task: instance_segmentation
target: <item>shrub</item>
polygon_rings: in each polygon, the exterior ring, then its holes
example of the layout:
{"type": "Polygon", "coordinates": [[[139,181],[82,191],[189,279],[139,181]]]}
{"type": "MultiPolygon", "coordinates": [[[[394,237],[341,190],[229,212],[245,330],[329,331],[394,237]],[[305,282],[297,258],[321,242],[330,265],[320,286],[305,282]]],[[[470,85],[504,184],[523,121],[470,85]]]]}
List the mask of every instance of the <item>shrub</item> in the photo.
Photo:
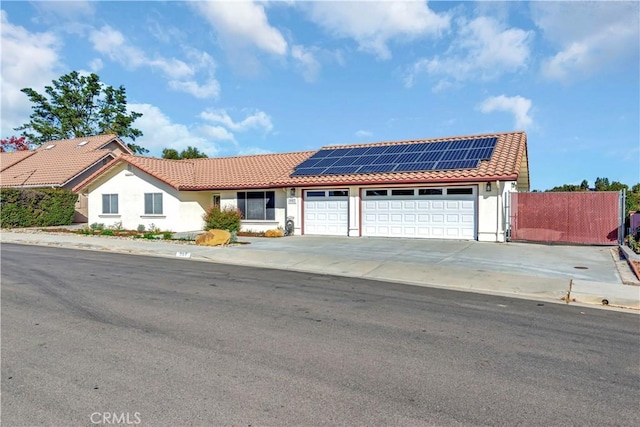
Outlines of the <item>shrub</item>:
{"type": "Polygon", "coordinates": [[[280,229],[270,229],[272,230],[268,230],[264,233],[264,237],[283,237],[284,235],[284,231],[280,229]]]}
{"type": "Polygon", "coordinates": [[[139,224],[137,227],[137,231],[143,233],[141,232],[145,232],[146,228],[144,224],[139,224]]]}
{"type": "Polygon", "coordinates": [[[1,188],[0,193],[0,227],[31,227],[65,225],[72,224],[75,210],[75,206],[78,196],[67,190],[56,188],[29,188],[25,189],[13,188],[1,188]]]}
{"type": "Polygon", "coordinates": [[[213,205],[206,210],[207,211],[203,214],[204,226],[204,230],[217,229],[225,230],[232,233],[237,232],[240,230],[242,215],[238,209],[230,207],[221,208],[219,205],[213,205]]]}
{"type": "Polygon", "coordinates": [[[173,232],[170,231],[166,231],[162,233],[164,241],[165,240],[171,240],[173,236],[173,232]]]}
{"type": "Polygon", "coordinates": [[[108,229],[105,229],[101,230],[100,234],[104,236],[114,236],[115,234],[113,230],[108,229]]]}
{"type": "Polygon", "coordinates": [[[103,223],[98,223],[96,222],[89,225],[92,230],[96,230],[100,231],[104,230],[105,226],[105,224],[103,223]]]}

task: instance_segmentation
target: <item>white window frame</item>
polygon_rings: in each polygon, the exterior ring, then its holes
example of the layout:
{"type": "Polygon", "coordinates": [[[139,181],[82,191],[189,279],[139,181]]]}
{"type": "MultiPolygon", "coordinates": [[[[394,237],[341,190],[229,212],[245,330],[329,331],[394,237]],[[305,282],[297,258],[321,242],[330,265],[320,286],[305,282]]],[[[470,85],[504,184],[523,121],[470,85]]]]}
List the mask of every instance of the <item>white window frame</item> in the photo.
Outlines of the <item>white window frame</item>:
{"type": "Polygon", "coordinates": [[[102,195],[102,215],[118,215],[119,211],[118,194],[116,193],[107,193],[102,195]],[[115,212],[113,208],[114,203],[113,202],[115,198],[115,212]],[[107,204],[108,204],[108,209],[105,208],[107,204]]]}
{"type": "Polygon", "coordinates": [[[163,193],[144,193],[144,215],[163,215],[163,193]],[[159,199],[159,213],[157,210],[157,199],[159,199]],[[148,204],[148,197],[149,195],[151,200],[150,204],[148,204]]]}

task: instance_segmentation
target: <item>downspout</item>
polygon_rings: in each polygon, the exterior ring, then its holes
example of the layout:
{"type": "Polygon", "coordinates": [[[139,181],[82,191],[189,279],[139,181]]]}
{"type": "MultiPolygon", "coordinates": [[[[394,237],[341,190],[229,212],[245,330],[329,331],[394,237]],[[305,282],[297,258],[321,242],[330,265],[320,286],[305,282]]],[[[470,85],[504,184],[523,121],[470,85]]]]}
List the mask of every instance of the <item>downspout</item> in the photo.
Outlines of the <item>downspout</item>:
{"type": "Polygon", "coordinates": [[[283,187],[283,190],[285,194],[285,207],[284,211],[285,215],[283,227],[283,229],[286,228],[286,224],[288,219],[288,198],[289,194],[288,193],[289,189],[287,187],[283,187]]]}

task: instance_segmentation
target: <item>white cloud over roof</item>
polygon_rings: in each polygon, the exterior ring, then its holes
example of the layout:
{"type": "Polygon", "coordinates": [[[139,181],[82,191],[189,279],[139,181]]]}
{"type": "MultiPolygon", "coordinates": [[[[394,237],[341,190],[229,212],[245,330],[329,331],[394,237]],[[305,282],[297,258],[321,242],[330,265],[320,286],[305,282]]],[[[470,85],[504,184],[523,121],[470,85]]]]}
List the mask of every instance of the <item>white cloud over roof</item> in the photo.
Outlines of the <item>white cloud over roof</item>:
{"type": "Polygon", "coordinates": [[[449,48],[441,55],[437,55],[431,58],[423,58],[417,61],[411,66],[406,74],[404,82],[406,87],[412,87],[419,76],[425,74],[441,78],[434,88],[436,91],[453,86],[458,82],[481,79],[486,80],[494,79],[508,72],[514,72],[527,67],[530,58],[533,33],[519,28],[509,27],[491,17],[481,16],[469,21],[462,18],[456,21],[457,33],[449,48]]]}
{"type": "Polygon", "coordinates": [[[514,128],[520,130],[529,128],[534,124],[530,114],[532,104],[531,100],[520,96],[511,96],[500,95],[487,98],[478,105],[478,110],[484,113],[491,113],[497,111],[511,113],[514,117],[514,128]]]}
{"type": "Polygon", "coordinates": [[[533,20],[540,29],[545,39],[558,49],[556,53],[544,59],[541,68],[543,76],[550,79],[565,80],[592,74],[611,67],[638,63],[640,36],[640,2],[580,2],[579,7],[571,2],[534,2],[531,6],[533,20]]]}
{"type": "Polygon", "coordinates": [[[322,1],[303,3],[311,20],[334,36],[341,38],[350,38],[356,41],[360,50],[374,54],[381,59],[388,59],[393,56],[388,44],[392,41],[410,40],[427,35],[438,35],[449,28],[451,18],[446,14],[438,14],[429,8],[426,1],[385,1],[381,0],[373,2],[326,2],[322,1]]]}

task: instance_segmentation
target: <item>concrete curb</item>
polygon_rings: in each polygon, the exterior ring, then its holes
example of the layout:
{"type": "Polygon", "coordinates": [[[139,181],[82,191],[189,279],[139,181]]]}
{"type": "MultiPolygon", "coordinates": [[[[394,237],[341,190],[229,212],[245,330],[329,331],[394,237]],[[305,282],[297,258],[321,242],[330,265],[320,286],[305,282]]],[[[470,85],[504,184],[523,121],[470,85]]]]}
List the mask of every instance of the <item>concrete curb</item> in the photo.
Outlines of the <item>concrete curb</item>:
{"type": "Polygon", "coordinates": [[[616,307],[638,311],[640,307],[640,287],[609,283],[593,282],[586,280],[573,280],[571,285],[569,279],[544,277],[516,273],[470,269],[460,265],[448,265],[409,263],[393,261],[360,259],[303,253],[298,253],[292,248],[266,251],[245,246],[220,247],[214,248],[174,242],[146,242],[89,236],[74,236],[16,232],[11,231],[0,234],[0,242],[45,246],[160,257],[276,269],[375,280],[419,286],[437,288],[567,304],[573,303],[612,309],[616,307]]]}
{"type": "Polygon", "coordinates": [[[636,310],[640,310],[640,287],[630,286],[617,287],[617,289],[608,289],[611,285],[596,282],[592,282],[581,280],[573,280],[569,296],[571,302],[575,302],[608,306],[621,307],[636,310]]]}
{"type": "Polygon", "coordinates": [[[632,261],[640,262],[640,256],[634,252],[628,247],[624,245],[620,245],[619,248],[626,260],[631,269],[634,273],[639,282],[634,284],[640,284],[640,271],[632,261]]]}

